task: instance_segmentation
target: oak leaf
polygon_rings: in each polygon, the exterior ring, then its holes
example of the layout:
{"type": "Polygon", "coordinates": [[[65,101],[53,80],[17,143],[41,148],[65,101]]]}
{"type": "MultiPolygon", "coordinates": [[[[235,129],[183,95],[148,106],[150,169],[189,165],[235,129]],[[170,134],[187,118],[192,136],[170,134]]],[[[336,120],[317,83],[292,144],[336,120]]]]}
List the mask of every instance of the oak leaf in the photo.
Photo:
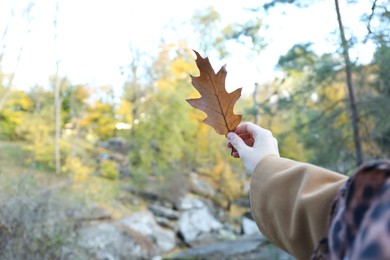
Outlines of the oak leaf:
{"type": "Polygon", "coordinates": [[[226,65],[222,66],[216,75],[209,61],[208,57],[205,58],[201,57],[199,53],[194,50],[196,57],[196,64],[200,72],[198,77],[191,76],[193,87],[200,93],[201,97],[193,99],[186,99],[193,107],[206,113],[207,115],[203,122],[213,127],[218,134],[225,135],[229,132],[234,131],[242,119],[242,115],[236,115],[233,111],[235,103],[240,97],[242,88],[237,89],[229,94],[225,88],[225,81],[227,74],[226,65]]]}

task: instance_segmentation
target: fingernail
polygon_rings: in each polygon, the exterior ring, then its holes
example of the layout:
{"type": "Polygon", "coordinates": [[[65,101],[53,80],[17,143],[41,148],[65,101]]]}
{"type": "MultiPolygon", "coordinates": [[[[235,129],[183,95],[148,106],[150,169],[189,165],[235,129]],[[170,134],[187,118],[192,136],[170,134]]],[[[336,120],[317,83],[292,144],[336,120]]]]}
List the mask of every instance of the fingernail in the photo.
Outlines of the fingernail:
{"type": "Polygon", "coordinates": [[[230,131],[227,135],[227,139],[230,141],[232,141],[234,138],[234,134],[231,132],[230,131]]]}

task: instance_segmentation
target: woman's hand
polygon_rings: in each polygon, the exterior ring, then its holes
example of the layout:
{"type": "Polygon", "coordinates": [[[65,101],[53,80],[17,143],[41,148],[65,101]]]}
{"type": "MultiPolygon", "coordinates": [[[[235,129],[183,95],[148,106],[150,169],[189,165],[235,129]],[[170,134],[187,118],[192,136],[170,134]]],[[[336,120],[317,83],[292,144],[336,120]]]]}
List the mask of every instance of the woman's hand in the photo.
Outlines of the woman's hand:
{"type": "Polygon", "coordinates": [[[260,161],[265,157],[269,155],[275,155],[279,157],[279,154],[277,141],[269,130],[264,129],[254,124],[249,122],[245,122],[238,126],[234,133],[230,132],[227,136],[228,142],[227,147],[232,148],[232,156],[236,158],[241,158],[244,166],[249,175],[252,175],[255,168],[260,161]]]}

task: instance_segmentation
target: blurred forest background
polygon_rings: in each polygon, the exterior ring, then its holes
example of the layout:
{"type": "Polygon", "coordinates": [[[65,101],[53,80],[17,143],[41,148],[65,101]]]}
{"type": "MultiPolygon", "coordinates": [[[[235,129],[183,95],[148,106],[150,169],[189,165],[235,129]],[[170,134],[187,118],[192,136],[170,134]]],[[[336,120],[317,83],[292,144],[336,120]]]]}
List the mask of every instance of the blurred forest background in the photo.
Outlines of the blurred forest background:
{"type": "MultiPolygon", "coordinates": [[[[199,75],[194,60],[193,49],[210,58],[211,63],[223,62],[237,50],[244,50],[247,55],[241,58],[263,63],[269,62],[258,58],[269,47],[261,32],[265,30],[273,30],[272,26],[264,27],[263,20],[277,8],[296,8],[303,11],[316,1],[287,1],[275,0],[264,4],[260,1],[244,11],[249,14],[238,21],[227,24],[222,22],[223,13],[212,7],[196,10],[187,21],[191,29],[191,38],[179,37],[174,32],[182,25],[170,23],[153,53],[130,45],[129,63],[117,69],[126,80],[122,85],[74,82],[62,67],[60,57],[53,61],[54,73],[47,75],[47,85],[16,86],[14,81],[25,51],[26,40],[34,31],[35,10],[42,2],[30,0],[14,5],[9,11],[8,21],[1,27],[0,56],[0,255],[2,259],[36,259],[65,258],[70,254],[64,248],[71,245],[85,227],[99,221],[112,222],[136,212],[142,212],[155,202],[177,211],[176,202],[190,194],[204,198],[222,212],[218,216],[218,221],[239,225],[241,217],[249,211],[248,205],[242,206],[237,202],[248,199],[248,179],[239,160],[230,157],[225,138],[216,134],[213,129],[201,122],[205,115],[193,109],[184,99],[198,95],[190,83],[190,75],[199,75]],[[99,217],[87,220],[83,211],[92,206],[100,212],[99,217]],[[3,65],[5,59],[14,59],[14,71],[5,71],[3,65]],[[194,185],[194,175],[209,191],[201,193],[194,185]],[[24,28],[13,26],[16,20],[23,21],[24,28]],[[19,34],[20,42],[10,41],[14,34],[19,34]],[[17,52],[8,51],[17,45],[17,52]]],[[[358,23],[367,27],[363,37],[355,37],[354,27],[343,26],[343,19],[348,16],[348,9],[355,5],[354,1],[342,1],[345,9],[336,9],[337,0],[329,2],[334,11],[327,18],[337,24],[332,35],[324,35],[324,41],[333,36],[333,52],[317,53],[311,42],[298,42],[285,53],[281,53],[276,68],[278,75],[266,82],[255,82],[236,104],[236,113],[243,115],[243,121],[251,121],[271,130],[278,140],[281,156],[315,164],[349,175],[362,161],[390,156],[390,14],[388,1],[367,0],[369,8],[362,12],[358,23]],[[375,48],[371,61],[361,64],[359,57],[351,58],[350,54],[358,44],[372,44],[375,48]]],[[[60,36],[56,27],[67,22],[66,18],[58,21],[62,1],[58,1],[51,13],[52,36],[54,44],[60,36]]],[[[177,235],[175,247],[184,248],[190,244],[187,238],[173,227],[177,235]]],[[[79,253],[80,259],[94,253],[89,249],[79,253]]],[[[159,255],[173,251],[172,247],[154,254],[159,255]]],[[[104,62],[110,57],[105,54],[97,62],[104,62]]],[[[36,67],[40,67],[40,60],[35,60],[36,67]]],[[[75,38],[75,45],[83,40],[75,38]]]]}

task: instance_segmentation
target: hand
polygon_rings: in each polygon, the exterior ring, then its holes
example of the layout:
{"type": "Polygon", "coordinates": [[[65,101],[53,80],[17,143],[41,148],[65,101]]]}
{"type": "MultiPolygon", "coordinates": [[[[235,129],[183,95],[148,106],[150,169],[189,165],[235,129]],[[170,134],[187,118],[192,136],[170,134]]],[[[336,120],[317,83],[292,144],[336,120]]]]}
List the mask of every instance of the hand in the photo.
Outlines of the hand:
{"type": "Polygon", "coordinates": [[[241,158],[244,166],[249,175],[252,175],[255,168],[260,161],[265,157],[269,155],[275,155],[279,157],[279,154],[277,141],[269,130],[264,129],[250,122],[246,122],[239,125],[233,134],[233,132],[229,132],[227,136],[228,142],[227,146],[232,149],[232,156],[236,158],[241,158]]]}

